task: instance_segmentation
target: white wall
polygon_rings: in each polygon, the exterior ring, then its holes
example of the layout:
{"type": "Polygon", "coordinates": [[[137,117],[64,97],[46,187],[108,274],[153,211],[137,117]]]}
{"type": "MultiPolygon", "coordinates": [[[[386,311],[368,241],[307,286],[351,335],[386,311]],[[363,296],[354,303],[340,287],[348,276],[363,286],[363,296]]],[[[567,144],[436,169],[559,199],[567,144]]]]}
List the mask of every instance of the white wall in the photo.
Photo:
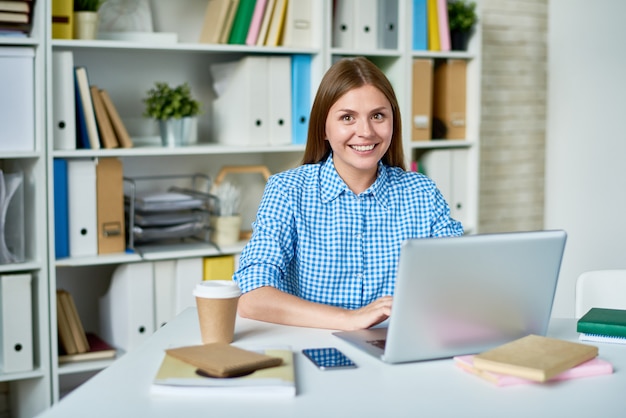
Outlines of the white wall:
{"type": "Polygon", "coordinates": [[[552,316],[574,316],[575,280],[581,272],[594,269],[626,268],[626,44],[626,27],[623,23],[626,12],[626,0],[549,0],[548,29],[548,119],[546,157],[545,223],[547,229],[564,228],[569,234],[552,316]]]}

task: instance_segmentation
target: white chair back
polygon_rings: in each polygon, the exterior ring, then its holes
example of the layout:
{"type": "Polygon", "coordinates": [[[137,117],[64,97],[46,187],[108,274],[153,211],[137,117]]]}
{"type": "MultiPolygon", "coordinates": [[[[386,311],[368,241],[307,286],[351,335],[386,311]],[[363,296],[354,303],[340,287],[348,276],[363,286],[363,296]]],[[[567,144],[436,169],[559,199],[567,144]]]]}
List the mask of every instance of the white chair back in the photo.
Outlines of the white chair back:
{"type": "Polygon", "coordinates": [[[595,307],[615,309],[626,309],[626,269],[622,270],[617,269],[615,270],[600,270],[584,272],[578,278],[576,284],[576,301],[575,310],[576,318],[583,316],[590,308],[595,307]]]}

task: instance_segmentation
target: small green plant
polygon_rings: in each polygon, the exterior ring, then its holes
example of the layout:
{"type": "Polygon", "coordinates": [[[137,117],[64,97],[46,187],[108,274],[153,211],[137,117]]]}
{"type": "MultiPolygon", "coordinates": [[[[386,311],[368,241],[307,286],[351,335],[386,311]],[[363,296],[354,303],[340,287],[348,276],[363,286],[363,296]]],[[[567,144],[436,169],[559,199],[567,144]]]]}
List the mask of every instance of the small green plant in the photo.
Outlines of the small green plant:
{"type": "Polygon", "coordinates": [[[191,95],[191,91],[189,86],[186,82],[172,89],[166,82],[156,82],[154,87],[147,91],[147,96],[143,101],[146,106],[144,115],[155,119],[162,120],[173,118],[179,119],[184,117],[197,116],[200,112],[200,102],[194,99],[191,95]]]}
{"type": "Polygon", "coordinates": [[[74,0],[74,11],[81,12],[79,11],[84,11],[97,12],[102,4],[103,4],[105,0],[74,0]]]}
{"type": "Polygon", "coordinates": [[[477,22],[478,20],[476,12],[476,3],[472,1],[460,0],[448,0],[447,6],[448,10],[449,27],[451,31],[469,32],[477,22]]]}

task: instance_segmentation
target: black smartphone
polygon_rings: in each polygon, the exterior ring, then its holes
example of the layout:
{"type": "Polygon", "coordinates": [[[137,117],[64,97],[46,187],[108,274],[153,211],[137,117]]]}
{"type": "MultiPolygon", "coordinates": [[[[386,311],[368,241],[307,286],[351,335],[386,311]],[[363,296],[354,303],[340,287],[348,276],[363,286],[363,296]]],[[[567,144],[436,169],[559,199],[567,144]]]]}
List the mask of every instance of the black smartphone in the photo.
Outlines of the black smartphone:
{"type": "Polygon", "coordinates": [[[308,358],[321,370],[329,370],[351,368],[356,368],[357,366],[354,362],[338,349],[333,347],[325,347],[323,348],[310,348],[302,350],[303,354],[308,358]]]}

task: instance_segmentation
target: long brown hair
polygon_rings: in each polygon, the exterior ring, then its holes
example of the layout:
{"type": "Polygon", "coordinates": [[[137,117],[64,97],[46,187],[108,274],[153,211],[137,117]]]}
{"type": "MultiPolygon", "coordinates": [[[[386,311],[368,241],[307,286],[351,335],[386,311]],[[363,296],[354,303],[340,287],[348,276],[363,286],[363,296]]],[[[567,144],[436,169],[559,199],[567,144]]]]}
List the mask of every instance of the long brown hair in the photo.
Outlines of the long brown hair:
{"type": "Polygon", "coordinates": [[[367,85],[372,85],[382,92],[391,104],[393,125],[393,132],[390,146],[382,159],[383,163],[390,166],[395,166],[405,169],[402,141],[400,108],[392,86],[387,78],[381,70],[369,60],[363,57],[343,58],[331,66],[322,79],[313,103],[309,123],[307,141],[302,162],[306,164],[317,163],[325,160],[331,152],[331,148],[326,138],[325,130],[328,113],[333,104],[342,96],[350,90],[367,85]]]}

